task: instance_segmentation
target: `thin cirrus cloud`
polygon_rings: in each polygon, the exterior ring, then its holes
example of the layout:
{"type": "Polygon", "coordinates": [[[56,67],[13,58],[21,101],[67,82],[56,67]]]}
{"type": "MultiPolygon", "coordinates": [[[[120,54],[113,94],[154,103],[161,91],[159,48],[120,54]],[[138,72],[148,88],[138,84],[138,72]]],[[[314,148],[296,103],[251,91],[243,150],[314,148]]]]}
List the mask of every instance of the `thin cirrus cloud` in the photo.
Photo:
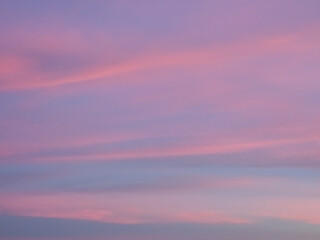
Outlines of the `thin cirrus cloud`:
{"type": "Polygon", "coordinates": [[[84,239],[103,240],[224,239],[276,239],[319,239],[319,145],[320,141],[319,74],[319,1],[282,0],[278,1],[197,1],[187,0],[182,3],[164,0],[153,4],[149,1],[65,1],[42,2],[31,0],[26,2],[3,0],[0,4],[0,165],[0,239],[84,239]]]}
{"type": "MultiPolygon", "coordinates": [[[[269,54],[274,52],[279,53],[289,51],[303,51],[311,49],[317,46],[313,34],[310,35],[309,31],[301,31],[301,33],[297,33],[285,36],[273,36],[253,41],[249,41],[242,43],[233,44],[220,47],[208,47],[204,49],[194,50],[183,52],[161,54],[157,53],[140,56],[133,60],[127,60],[121,63],[111,64],[103,64],[99,58],[103,58],[100,53],[97,57],[98,63],[98,67],[90,67],[85,71],[79,70],[71,75],[66,72],[66,76],[54,77],[46,74],[45,68],[38,73],[35,70],[33,75],[28,74],[24,76],[22,80],[16,80],[19,76],[15,77],[13,72],[13,76],[6,77],[6,72],[19,67],[19,70],[28,70],[19,64],[20,55],[16,57],[12,56],[4,59],[1,67],[4,73],[4,79],[9,79],[2,83],[2,91],[18,89],[26,89],[54,87],[69,84],[104,79],[108,82],[109,79],[115,76],[148,69],[159,68],[205,64],[211,67],[215,65],[220,65],[227,61],[234,61],[235,59],[253,57],[257,55],[269,54]],[[44,81],[43,78],[49,78],[44,81]],[[308,40],[308,44],[304,43],[308,40]]],[[[49,57],[49,60],[57,55],[57,52],[52,53],[50,42],[42,45],[47,45],[48,49],[41,48],[37,51],[43,51],[44,57],[49,57]]],[[[59,46],[59,54],[65,54],[65,50],[69,51],[69,46],[73,46],[71,43],[64,46],[59,46]]],[[[26,59],[27,62],[33,62],[39,66],[38,59],[26,59]]],[[[81,49],[79,55],[75,52],[71,54],[80,56],[84,54],[81,45],[77,49],[81,49]]],[[[59,39],[59,35],[55,38],[59,39]]],[[[67,54],[65,57],[69,57],[67,54]]]]}
{"type": "MultiPolygon", "coordinates": [[[[317,154],[316,150],[319,140],[317,137],[310,137],[312,138],[282,139],[257,140],[245,142],[244,141],[231,143],[229,138],[228,143],[218,142],[213,144],[201,142],[201,145],[195,143],[184,146],[166,147],[151,148],[147,146],[131,150],[114,150],[111,148],[108,152],[104,152],[103,149],[96,148],[95,144],[90,144],[86,150],[83,148],[87,146],[82,143],[79,145],[72,145],[68,148],[60,148],[60,154],[57,147],[50,149],[46,151],[42,149],[34,150],[13,152],[5,153],[2,157],[4,162],[12,161],[35,162],[64,162],[103,161],[148,159],[170,158],[206,156],[212,156],[224,154],[233,154],[251,152],[259,150],[261,151],[266,150],[271,151],[271,158],[273,151],[278,159],[273,160],[273,164],[279,164],[280,166],[284,163],[289,164],[287,157],[294,156],[290,151],[295,149],[295,155],[306,156],[308,152],[312,153],[316,158],[317,154]],[[314,147],[311,147],[307,152],[297,148],[301,145],[309,144],[314,142],[314,147]],[[96,149],[94,154],[90,153],[92,148],[96,149]]],[[[259,165],[259,160],[248,160],[247,164],[259,165]]],[[[305,158],[301,163],[307,167],[308,163],[305,158]]],[[[310,163],[312,166],[316,163],[312,161],[310,163]]],[[[232,163],[237,165],[237,160],[232,163]]],[[[293,166],[298,163],[292,162],[293,166]]],[[[104,141],[98,144],[107,143],[104,141]]],[[[117,143],[121,144],[121,141],[117,143]]]]}
{"type": "MultiPolygon", "coordinates": [[[[97,240],[109,238],[122,240],[126,239],[130,236],[131,239],[149,239],[152,233],[152,239],[162,239],[164,234],[169,239],[183,238],[184,239],[194,239],[199,231],[206,233],[203,239],[210,239],[211,235],[215,235],[217,239],[223,239],[227,236],[232,236],[235,232],[241,236],[247,236],[260,237],[260,239],[267,239],[271,237],[278,240],[283,239],[286,235],[278,228],[273,219],[266,219],[254,225],[250,225],[243,227],[239,227],[231,225],[211,224],[204,225],[190,224],[158,224],[150,225],[138,224],[134,225],[118,224],[108,224],[92,221],[86,221],[54,218],[52,219],[44,218],[28,217],[9,215],[1,216],[1,221],[6,227],[1,236],[5,239],[9,239],[23,237],[27,239],[42,238],[61,239],[72,239],[89,237],[97,240]],[[13,223],[19,231],[13,234],[7,229],[11,229],[13,223]],[[76,233],[72,233],[67,230],[71,228],[80,230],[76,233]],[[53,231],[50,228],[53,224],[58,231],[53,231]],[[43,226],[40,231],[38,226],[43,226]],[[272,229],[273,233],[269,234],[272,229]]],[[[281,225],[286,229],[293,228],[293,239],[299,239],[303,234],[304,230],[312,232],[306,239],[311,240],[316,239],[316,227],[303,225],[303,230],[296,227],[300,222],[280,221],[275,222],[281,225]]]]}

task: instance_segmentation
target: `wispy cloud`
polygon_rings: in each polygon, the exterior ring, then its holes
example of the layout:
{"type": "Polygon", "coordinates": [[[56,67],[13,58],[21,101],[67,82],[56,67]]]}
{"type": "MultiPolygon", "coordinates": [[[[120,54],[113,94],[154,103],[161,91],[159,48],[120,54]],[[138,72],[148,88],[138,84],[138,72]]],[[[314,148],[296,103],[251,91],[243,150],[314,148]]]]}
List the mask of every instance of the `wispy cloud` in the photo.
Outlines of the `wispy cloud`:
{"type": "MultiPolygon", "coordinates": [[[[26,89],[43,88],[61,86],[67,84],[98,80],[102,80],[108,82],[112,81],[112,77],[138,71],[161,68],[166,68],[182,66],[186,67],[194,65],[207,65],[211,68],[238,59],[243,59],[272,53],[291,52],[296,52],[308,50],[317,47],[314,37],[308,33],[301,32],[289,35],[271,37],[263,39],[249,40],[245,42],[220,46],[209,46],[202,49],[194,49],[181,52],[182,51],[160,53],[156,51],[152,54],[148,53],[143,56],[137,56],[131,60],[127,60],[114,64],[103,63],[104,61],[101,52],[97,57],[97,66],[89,67],[84,71],[80,68],[76,70],[73,74],[66,73],[59,77],[50,76],[45,70],[40,68],[40,62],[36,63],[36,59],[26,60],[38,64],[39,72],[33,71],[35,75],[25,74],[23,80],[13,76],[16,72],[12,73],[13,77],[9,76],[8,80],[2,82],[2,91],[13,89],[26,89]],[[309,40],[308,44],[304,43],[309,40]]],[[[1,64],[3,69],[8,69],[10,60],[6,59],[5,63],[1,64]]],[[[55,56],[51,52],[51,48],[42,50],[44,54],[55,56]]],[[[67,51],[72,44],[66,44],[67,51]]],[[[79,56],[84,53],[79,52],[79,56]]],[[[11,71],[13,66],[11,63],[11,71]]],[[[59,36],[54,37],[59,39],[59,36]]]]}

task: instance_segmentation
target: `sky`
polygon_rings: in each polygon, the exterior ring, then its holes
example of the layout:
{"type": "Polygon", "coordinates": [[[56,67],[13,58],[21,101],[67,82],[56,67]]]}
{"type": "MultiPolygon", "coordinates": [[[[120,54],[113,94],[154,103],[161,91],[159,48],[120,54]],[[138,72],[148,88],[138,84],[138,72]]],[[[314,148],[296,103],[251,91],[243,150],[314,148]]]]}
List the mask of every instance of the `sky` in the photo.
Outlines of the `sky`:
{"type": "Polygon", "coordinates": [[[131,0],[0,0],[0,238],[4,240],[242,240],[318,240],[320,236],[320,45],[320,1],[316,0],[131,0]]]}

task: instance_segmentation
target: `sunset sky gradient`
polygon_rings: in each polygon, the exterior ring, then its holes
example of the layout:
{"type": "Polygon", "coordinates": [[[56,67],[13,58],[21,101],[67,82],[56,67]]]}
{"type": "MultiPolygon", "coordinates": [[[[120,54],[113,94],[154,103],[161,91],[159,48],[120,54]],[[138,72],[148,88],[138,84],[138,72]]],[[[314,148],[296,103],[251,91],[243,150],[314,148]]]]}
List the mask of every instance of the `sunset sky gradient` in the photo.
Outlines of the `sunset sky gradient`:
{"type": "Polygon", "coordinates": [[[320,240],[320,0],[160,0],[53,0],[0,0],[0,239],[7,240],[245,240],[320,240]]]}

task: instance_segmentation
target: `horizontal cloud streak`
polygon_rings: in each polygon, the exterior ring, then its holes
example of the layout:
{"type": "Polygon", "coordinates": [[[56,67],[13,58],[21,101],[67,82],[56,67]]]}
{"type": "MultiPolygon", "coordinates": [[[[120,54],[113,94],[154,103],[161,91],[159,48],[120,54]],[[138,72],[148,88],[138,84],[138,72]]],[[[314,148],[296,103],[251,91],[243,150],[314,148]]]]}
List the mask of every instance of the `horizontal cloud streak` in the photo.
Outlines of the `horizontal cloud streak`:
{"type": "MultiPolygon", "coordinates": [[[[79,155],[75,154],[70,156],[63,156],[59,155],[50,157],[43,155],[38,156],[34,157],[30,156],[26,161],[51,161],[55,162],[62,161],[81,161],[104,160],[118,160],[150,158],[169,157],[197,156],[204,155],[225,154],[247,152],[252,151],[258,149],[265,149],[290,145],[295,145],[304,143],[317,142],[320,140],[317,138],[306,139],[290,139],[258,140],[250,142],[228,143],[218,143],[213,145],[205,144],[198,146],[175,147],[173,148],[145,149],[129,151],[114,152],[98,154],[84,154],[79,155]]],[[[24,155],[25,159],[28,155],[24,155]]],[[[16,155],[11,153],[10,155],[16,155]]],[[[279,161],[281,162],[281,158],[279,161]]]]}
{"type": "Polygon", "coordinates": [[[6,240],[26,239],[31,240],[183,240],[250,240],[319,239],[320,209],[319,201],[320,165],[320,68],[319,0],[226,1],[186,0],[182,4],[177,1],[61,1],[17,1],[1,0],[0,10],[0,238],[6,240]]]}
{"type": "MultiPolygon", "coordinates": [[[[47,76],[34,76],[24,77],[23,81],[17,81],[11,80],[7,82],[3,82],[1,87],[3,91],[14,89],[45,88],[59,86],[67,84],[83,82],[102,79],[107,79],[111,77],[141,70],[159,68],[196,65],[204,64],[212,66],[241,58],[255,57],[259,55],[274,53],[289,52],[298,52],[312,49],[318,47],[312,34],[310,39],[304,39],[311,34],[302,32],[302,33],[283,36],[279,36],[236,44],[228,46],[216,47],[208,47],[204,49],[172,53],[155,53],[139,57],[134,60],[112,65],[106,65],[99,63],[100,66],[91,69],[84,72],[80,72],[67,77],[64,76],[57,79],[50,79],[48,80],[40,79],[47,76]],[[310,41],[309,45],[305,44],[305,41],[310,41]]],[[[6,68],[5,65],[1,68],[6,68]]]]}
{"type": "Polygon", "coordinates": [[[93,238],[114,239],[122,239],[130,236],[131,239],[140,239],[152,235],[152,239],[159,239],[164,237],[167,239],[193,239],[199,231],[206,233],[202,239],[210,239],[213,234],[217,240],[232,236],[230,232],[237,233],[238,239],[246,239],[249,237],[259,237],[259,239],[268,239],[272,237],[279,240],[289,236],[293,239],[299,239],[304,233],[307,230],[311,232],[306,239],[313,240],[317,238],[319,233],[314,226],[296,222],[273,220],[275,219],[264,220],[265,226],[261,225],[263,221],[257,224],[239,227],[226,224],[225,225],[205,224],[194,224],[178,223],[173,225],[169,224],[138,224],[134,225],[118,224],[109,224],[91,221],[87,221],[51,218],[38,218],[21,216],[1,215],[1,237],[5,239],[8,238],[17,238],[22,237],[27,238],[68,238],[72,239],[89,237],[93,238]],[[280,224],[284,227],[280,232],[280,227],[274,227],[280,224]],[[286,230],[293,227],[294,230],[291,233],[286,230]],[[13,227],[19,231],[12,231],[13,227]],[[76,233],[73,229],[77,229],[76,233]]]}

